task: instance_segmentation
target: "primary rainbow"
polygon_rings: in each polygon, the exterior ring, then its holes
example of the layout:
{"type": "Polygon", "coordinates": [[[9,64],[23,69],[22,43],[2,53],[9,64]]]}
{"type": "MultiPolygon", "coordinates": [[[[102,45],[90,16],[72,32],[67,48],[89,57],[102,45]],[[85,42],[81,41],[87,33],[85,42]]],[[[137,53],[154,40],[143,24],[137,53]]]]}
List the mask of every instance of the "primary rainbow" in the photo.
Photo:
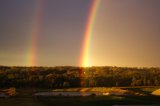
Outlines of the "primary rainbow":
{"type": "Polygon", "coordinates": [[[84,39],[83,43],[84,41],[82,48],[82,53],[81,64],[80,62],[81,66],[85,67],[89,66],[89,55],[90,41],[93,34],[95,19],[96,21],[96,17],[100,3],[101,0],[92,0],[91,7],[89,11],[89,16],[88,14],[87,22],[84,35],[84,39]]]}
{"type": "Polygon", "coordinates": [[[27,55],[27,65],[30,66],[36,66],[37,64],[37,44],[38,46],[37,42],[38,44],[37,40],[38,42],[38,37],[40,33],[41,20],[42,20],[43,11],[44,5],[43,7],[44,3],[44,0],[39,0],[35,2],[36,4],[34,12],[33,23],[31,29],[31,33],[28,35],[30,36],[29,43],[29,51],[28,49],[29,53],[27,55]]]}
{"type": "MultiPolygon", "coordinates": [[[[40,26],[43,13],[44,3],[45,0],[38,0],[36,3],[36,8],[34,12],[34,14],[35,14],[33,19],[33,23],[30,35],[28,36],[31,36],[29,42],[29,53],[27,55],[27,65],[30,66],[36,66],[37,64],[37,46],[38,37],[40,33],[40,26]]],[[[82,53],[81,62],[81,66],[85,67],[89,66],[89,54],[90,42],[94,27],[94,23],[95,23],[96,16],[100,2],[102,0],[92,0],[91,6],[89,12],[89,14],[87,20],[84,36],[84,41],[82,42],[84,42],[82,46],[82,53]]]]}

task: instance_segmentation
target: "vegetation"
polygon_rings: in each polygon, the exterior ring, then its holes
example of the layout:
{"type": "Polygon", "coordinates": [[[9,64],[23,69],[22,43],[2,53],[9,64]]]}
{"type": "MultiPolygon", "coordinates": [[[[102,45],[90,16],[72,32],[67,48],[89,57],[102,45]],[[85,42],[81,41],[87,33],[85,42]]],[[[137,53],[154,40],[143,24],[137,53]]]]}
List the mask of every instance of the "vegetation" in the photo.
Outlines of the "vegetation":
{"type": "Polygon", "coordinates": [[[0,90],[0,93],[3,93],[9,96],[15,96],[16,94],[16,88],[10,88],[8,89],[0,90]]]}
{"type": "Polygon", "coordinates": [[[139,96],[122,97],[118,96],[99,96],[95,97],[35,97],[17,97],[5,99],[0,99],[0,106],[13,106],[14,103],[17,106],[58,106],[78,106],[106,106],[123,105],[146,105],[159,106],[160,104],[159,100],[160,98],[160,97],[146,96],[139,97],[139,96]]]}
{"type": "Polygon", "coordinates": [[[159,105],[160,103],[159,101],[160,97],[156,96],[150,95],[155,90],[159,89],[160,83],[160,68],[139,68],[117,67],[89,67],[85,68],[79,67],[64,66],[56,67],[16,67],[0,66],[0,92],[5,93],[12,96],[5,98],[0,98],[0,106],[11,106],[14,104],[17,106],[48,106],[53,105],[66,106],[66,104],[70,106],[96,106],[105,105],[109,106],[118,105],[128,105],[126,104],[135,105],[159,105]],[[93,91],[100,91],[102,92],[111,91],[115,89],[118,89],[120,93],[120,91],[128,91],[126,92],[132,95],[122,95],[116,96],[118,95],[99,96],[79,97],[65,97],[61,96],[57,97],[53,97],[33,96],[36,92],[47,92],[70,91],[86,91],[84,92],[93,91]],[[140,96],[139,94],[145,94],[140,96]]]}
{"type": "Polygon", "coordinates": [[[61,88],[82,87],[108,87],[117,86],[115,87],[124,86],[131,86],[135,87],[136,86],[160,86],[160,68],[138,68],[118,67],[111,67],[107,66],[103,67],[89,67],[85,68],[79,67],[66,66],[54,67],[16,67],[0,66],[0,88],[7,88],[11,87],[20,88],[61,88]]]}

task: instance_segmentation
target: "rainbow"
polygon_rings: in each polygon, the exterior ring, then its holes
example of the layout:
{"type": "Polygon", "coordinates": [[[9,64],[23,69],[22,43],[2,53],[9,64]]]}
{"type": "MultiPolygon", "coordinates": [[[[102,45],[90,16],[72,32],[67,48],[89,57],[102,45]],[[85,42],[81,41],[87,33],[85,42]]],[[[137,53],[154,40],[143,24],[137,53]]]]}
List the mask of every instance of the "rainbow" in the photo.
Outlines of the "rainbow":
{"type": "MultiPolygon", "coordinates": [[[[38,38],[40,37],[38,37],[40,33],[40,29],[41,23],[43,13],[44,5],[44,1],[46,0],[39,0],[37,1],[36,2],[36,7],[35,5],[36,9],[34,11],[33,23],[32,26],[31,31],[29,35],[30,36],[29,43],[29,53],[27,53],[27,65],[30,66],[36,66],[37,64],[37,52],[38,38]]],[[[84,41],[82,42],[84,42],[82,46],[82,50],[80,66],[86,67],[89,66],[89,55],[90,41],[93,34],[94,24],[96,19],[96,15],[98,11],[98,6],[99,8],[100,2],[102,0],[92,0],[91,6],[89,10],[89,13],[86,24],[84,36],[84,41]]]]}
{"type": "Polygon", "coordinates": [[[82,48],[82,56],[80,64],[81,64],[80,66],[84,67],[88,67],[89,65],[89,53],[91,38],[93,34],[95,19],[96,21],[96,17],[100,3],[101,0],[92,0],[91,7],[89,11],[89,15],[87,19],[86,27],[85,28],[84,39],[83,43],[84,41],[82,48]]]}
{"type": "Polygon", "coordinates": [[[35,2],[36,4],[35,9],[33,14],[34,14],[33,20],[32,24],[33,22],[31,29],[31,31],[29,35],[30,36],[29,43],[29,51],[28,49],[29,53],[27,55],[27,65],[30,66],[36,66],[37,64],[37,50],[38,46],[37,48],[38,42],[38,37],[40,33],[40,29],[43,12],[44,6],[44,0],[39,0],[35,2]]]}
{"type": "Polygon", "coordinates": [[[87,68],[83,68],[86,67],[88,67],[90,65],[89,62],[89,52],[91,40],[92,34],[93,36],[94,25],[96,18],[96,17],[100,3],[101,0],[92,0],[91,6],[89,10],[89,13],[86,24],[84,36],[84,39],[82,47],[82,52],[81,56],[82,54],[80,64],[80,66],[82,66],[81,70],[80,68],[80,83],[81,87],[87,86],[86,85],[85,79],[87,72],[86,74],[87,68]]]}

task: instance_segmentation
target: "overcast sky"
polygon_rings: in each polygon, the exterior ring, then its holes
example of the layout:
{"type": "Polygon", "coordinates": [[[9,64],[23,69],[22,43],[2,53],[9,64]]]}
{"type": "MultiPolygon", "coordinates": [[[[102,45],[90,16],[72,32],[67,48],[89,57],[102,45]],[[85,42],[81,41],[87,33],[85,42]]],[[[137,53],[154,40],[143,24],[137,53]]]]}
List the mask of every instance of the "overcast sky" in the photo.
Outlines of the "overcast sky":
{"type": "MultiPolygon", "coordinates": [[[[37,66],[49,66],[70,65],[79,66],[81,58],[82,48],[86,23],[89,14],[89,10],[92,4],[93,0],[34,0],[0,0],[0,65],[5,65],[28,66],[27,56],[30,55],[31,44],[31,40],[33,35],[33,31],[37,28],[38,32],[36,36],[36,51],[37,66]]],[[[142,67],[160,67],[160,11],[160,0],[101,0],[98,11],[94,26],[94,32],[91,39],[90,58],[89,58],[91,66],[124,66],[131,67],[135,66],[142,67]]]]}

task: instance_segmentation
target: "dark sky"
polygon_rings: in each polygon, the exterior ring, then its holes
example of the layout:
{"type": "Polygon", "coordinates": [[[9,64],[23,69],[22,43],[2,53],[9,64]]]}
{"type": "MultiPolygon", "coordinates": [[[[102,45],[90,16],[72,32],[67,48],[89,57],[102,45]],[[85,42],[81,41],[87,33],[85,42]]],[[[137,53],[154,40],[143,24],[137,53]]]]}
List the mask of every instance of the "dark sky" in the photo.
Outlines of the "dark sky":
{"type": "MultiPolygon", "coordinates": [[[[31,54],[31,42],[33,34],[33,30],[38,29],[38,34],[36,38],[37,41],[35,47],[37,51],[36,54],[37,64],[35,65],[42,66],[72,65],[79,66],[81,58],[82,47],[86,23],[87,18],[89,14],[89,10],[93,1],[91,0],[24,0],[0,0],[0,65],[7,65],[26,66],[30,65],[28,58],[31,54]],[[37,15],[39,11],[41,15],[37,15]],[[39,5],[43,5],[39,7],[39,5]]],[[[96,20],[95,21],[94,32],[91,39],[90,58],[90,65],[99,66],[103,65],[122,66],[130,66],[147,67],[156,66],[160,67],[160,11],[160,0],[101,0],[98,11],[96,20]]]]}

